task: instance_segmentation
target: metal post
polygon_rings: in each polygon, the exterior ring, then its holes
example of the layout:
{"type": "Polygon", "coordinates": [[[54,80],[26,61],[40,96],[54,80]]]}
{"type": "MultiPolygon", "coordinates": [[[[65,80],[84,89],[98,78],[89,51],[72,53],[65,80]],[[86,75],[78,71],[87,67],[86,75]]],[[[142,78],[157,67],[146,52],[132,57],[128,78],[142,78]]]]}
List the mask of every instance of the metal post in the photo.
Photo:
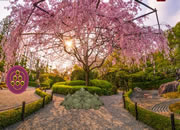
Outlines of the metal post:
{"type": "Polygon", "coordinates": [[[174,113],[171,113],[171,120],[172,130],[175,130],[175,122],[174,117],[174,113]]]}
{"type": "Polygon", "coordinates": [[[54,94],[52,90],[51,96],[51,100],[53,100],[53,94],[54,94]]]}
{"type": "Polygon", "coordinates": [[[22,121],[24,121],[25,109],[25,101],[23,101],[22,104],[22,110],[21,117],[22,121]]]}
{"type": "Polygon", "coordinates": [[[43,102],[42,106],[44,109],[45,103],[45,95],[43,98],[43,102]]]}
{"type": "Polygon", "coordinates": [[[125,100],[124,91],[122,95],[123,100],[124,108],[126,108],[126,104],[125,100]]]}
{"type": "Polygon", "coordinates": [[[138,111],[137,106],[137,102],[135,102],[135,108],[136,116],[136,120],[138,120],[138,111]]]}

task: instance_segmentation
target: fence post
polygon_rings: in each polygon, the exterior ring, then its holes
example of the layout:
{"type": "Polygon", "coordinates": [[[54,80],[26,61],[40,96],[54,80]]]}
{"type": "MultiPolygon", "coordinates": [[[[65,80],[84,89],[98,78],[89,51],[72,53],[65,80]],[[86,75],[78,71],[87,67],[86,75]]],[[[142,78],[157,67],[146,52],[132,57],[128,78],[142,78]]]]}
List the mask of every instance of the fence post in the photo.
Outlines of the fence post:
{"type": "Polygon", "coordinates": [[[23,101],[22,104],[22,111],[21,116],[21,120],[24,121],[25,109],[25,101],[23,101]]]}
{"type": "Polygon", "coordinates": [[[126,105],[124,93],[123,91],[122,96],[123,100],[124,108],[126,108],[126,105]]]}
{"type": "Polygon", "coordinates": [[[174,117],[174,113],[171,113],[171,122],[172,130],[175,130],[175,122],[174,117]]]}
{"type": "Polygon", "coordinates": [[[45,103],[45,97],[44,95],[43,100],[42,106],[44,109],[45,103]]]}
{"type": "Polygon", "coordinates": [[[137,102],[135,102],[135,110],[136,116],[136,120],[138,120],[138,113],[137,102]]]}
{"type": "Polygon", "coordinates": [[[53,100],[53,94],[54,94],[52,90],[51,95],[51,100],[53,100]]]}

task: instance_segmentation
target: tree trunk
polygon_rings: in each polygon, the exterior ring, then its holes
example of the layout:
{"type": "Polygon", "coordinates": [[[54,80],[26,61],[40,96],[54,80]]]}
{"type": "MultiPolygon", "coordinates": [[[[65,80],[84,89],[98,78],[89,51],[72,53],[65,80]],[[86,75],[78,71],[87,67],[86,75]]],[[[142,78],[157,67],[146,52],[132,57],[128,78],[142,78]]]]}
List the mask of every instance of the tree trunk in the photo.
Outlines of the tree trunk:
{"type": "Polygon", "coordinates": [[[85,74],[86,86],[89,86],[89,70],[85,70],[85,74]]]}

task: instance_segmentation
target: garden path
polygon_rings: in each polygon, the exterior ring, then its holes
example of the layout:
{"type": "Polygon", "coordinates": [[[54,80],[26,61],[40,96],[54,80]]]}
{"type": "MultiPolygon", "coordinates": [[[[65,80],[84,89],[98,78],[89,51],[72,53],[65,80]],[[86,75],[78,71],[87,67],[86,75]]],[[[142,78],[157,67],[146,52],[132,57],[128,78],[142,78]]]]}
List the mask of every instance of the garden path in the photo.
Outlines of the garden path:
{"type": "Polygon", "coordinates": [[[32,102],[41,98],[36,94],[35,93],[35,88],[33,87],[28,87],[26,91],[20,94],[15,94],[11,92],[7,89],[0,90],[0,111],[6,110],[12,108],[18,107],[21,106],[23,101],[25,101],[27,103],[32,102]]]}
{"type": "Polygon", "coordinates": [[[153,129],[140,122],[136,121],[134,117],[128,113],[125,109],[123,109],[122,97],[122,93],[120,92],[119,94],[110,96],[102,96],[99,98],[103,101],[105,105],[98,110],[91,109],[89,110],[67,110],[62,106],[60,106],[60,103],[64,100],[64,96],[59,95],[55,94],[54,95],[53,101],[44,108],[32,115],[26,118],[24,122],[20,122],[13,125],[5,129],[8,130],[151,130],[153,129]]]}

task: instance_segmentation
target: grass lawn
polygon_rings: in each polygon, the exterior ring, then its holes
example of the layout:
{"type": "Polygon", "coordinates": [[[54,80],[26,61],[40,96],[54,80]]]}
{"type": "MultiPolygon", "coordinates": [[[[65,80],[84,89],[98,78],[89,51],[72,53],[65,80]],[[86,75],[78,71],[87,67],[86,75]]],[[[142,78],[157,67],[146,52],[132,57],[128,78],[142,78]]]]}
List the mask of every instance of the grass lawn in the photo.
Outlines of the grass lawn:
{"type": "Polygon", "coordinates": [[[167,98],[173,99],[176,98],[180,98],[180,93],[178,92],[168,92],[170,93],[163,94],[162,97],[167,98]]]}
{"type": "Polygon", "coordinates": [[[180,102],[177,103],[173,104],[172,103],[169,107],[169,109],[173,112],[180,114],[180,102]]]}

